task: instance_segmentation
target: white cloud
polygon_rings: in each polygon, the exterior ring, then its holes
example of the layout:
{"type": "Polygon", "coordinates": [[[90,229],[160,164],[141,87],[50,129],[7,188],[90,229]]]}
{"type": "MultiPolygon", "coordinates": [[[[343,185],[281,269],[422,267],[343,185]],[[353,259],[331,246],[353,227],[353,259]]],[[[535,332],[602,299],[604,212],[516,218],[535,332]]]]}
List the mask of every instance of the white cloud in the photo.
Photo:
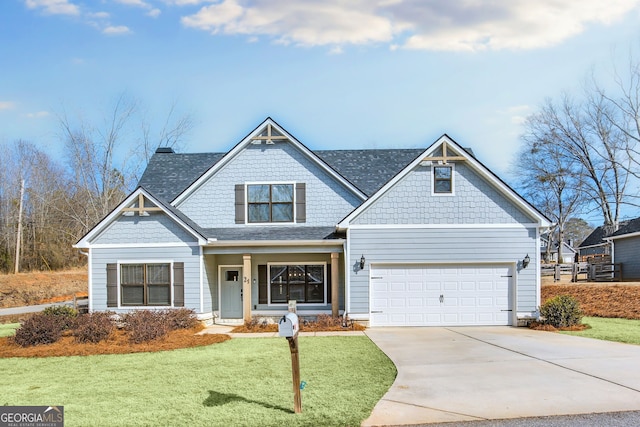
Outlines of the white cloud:
{"type": "Polygon", "coordinates": [[[128,34],[132,32],[127,26],[115,26],[109,25],[102,30],[103,33],[109,35],[119,35],[128,34]]]}
{"type": "Polygon", "coordinates": [[[0,101],[0,111],[3,110],[9,110],[14,108],[15,107],[15,103],[10,101],[0,101]]]}
{"type": "Polygon", "coordinates": [[[152,18],[156,18],[161,14],[161,10],[157,8],[153,8],[146,13],[146,15],[152,17],[152,18]]]}
{"type": "Polygon", "coordinates": [[[517,125],[521,125],[525,123],[527,118],[534,110],[528,105],[519,105],[510,107],[503,111],[499,111],[499,113],[508,116],[511,123],[517,125]]]}
{"type": "MultiPolygon", "coordinates": [[[[573,1],[551,0],[470,0],[462,1],[440,0],[310,0],[303,2],[292,2],[288,0],[223,0],[203,7],[197,13],[182,17],[183,25],[217,34],[267,36],[277,43],[310,46],[328,45],[339,46],[355,44],[388,43],[391,48],[401,48],[440,51],[469,51],[540,48],[557,44],[584,31],[587,26],[594,24],[609,25],[640,5],[640,0],[591,0],[573,1]]],[[[199,0],[171,0],[174,5],[199,4],[199,0]]]]}
{"type": "Polygon", "coordinates": [[[78,6],[69,2],[68,0],[25,0],[26,6],[30,9],[42,9],[45,13],[55,15],[53,14],[70,15],[79,15],[80,11],[78,6]]]}

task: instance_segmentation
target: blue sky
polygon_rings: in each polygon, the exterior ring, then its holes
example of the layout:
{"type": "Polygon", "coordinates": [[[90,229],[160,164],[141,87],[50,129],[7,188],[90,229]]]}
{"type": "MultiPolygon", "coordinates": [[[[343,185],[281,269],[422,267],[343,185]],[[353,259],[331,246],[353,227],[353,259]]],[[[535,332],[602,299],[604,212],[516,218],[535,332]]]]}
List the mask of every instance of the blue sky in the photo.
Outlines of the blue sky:
{"type": "Polygon", "coordinates": [[[124,92],[138,99],[160,126],[173,102],[179,113],[190,113],[197,122],[183,150],[190,152],[227,151],[269,115],[311,149],[426,147],[445,132],[462,145],[472,147],[480,161],[509,182],[517,178],[507,174],[520,143],[523,118],[536,111],[546,97],[557,97],[564,90],[576,93],[592,67],[605,87],[611,79],[612,63],[623,67],[631,49],[637,54],[640,41],[640,0],[430,0],[83,0],[3,0],[0,7],[0,144],[23,138],[54,153],[61,149],[56,115],[64,111],[96,122],[105,116],[116,97],[124,92]]]}

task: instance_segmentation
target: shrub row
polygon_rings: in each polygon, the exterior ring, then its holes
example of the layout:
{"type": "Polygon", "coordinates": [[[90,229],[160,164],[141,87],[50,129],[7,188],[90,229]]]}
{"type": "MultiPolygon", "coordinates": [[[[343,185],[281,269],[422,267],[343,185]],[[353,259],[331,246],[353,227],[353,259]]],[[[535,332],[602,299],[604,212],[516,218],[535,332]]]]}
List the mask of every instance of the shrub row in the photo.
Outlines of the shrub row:
{"type": "MultiPolygon", "coordinates": [[[[23,347],[54,343],[60,339],[64,331],[69,330],[75,341],[79,343],[97,343],[108,338],[116,326],[113,312],[94,312],[80,315],[72,308],[65,306],[54,306],[32,316],[23,323],[11,339],[14,343],[23,347]]],[[[192,328],[198,324],[194,311],[189,309],[169,309],[165,310],[140,310],[131,312],[121,316],[121,320],[129,334],[131,343],[139,343],[161,338],[172,330],[192,328]]]]}

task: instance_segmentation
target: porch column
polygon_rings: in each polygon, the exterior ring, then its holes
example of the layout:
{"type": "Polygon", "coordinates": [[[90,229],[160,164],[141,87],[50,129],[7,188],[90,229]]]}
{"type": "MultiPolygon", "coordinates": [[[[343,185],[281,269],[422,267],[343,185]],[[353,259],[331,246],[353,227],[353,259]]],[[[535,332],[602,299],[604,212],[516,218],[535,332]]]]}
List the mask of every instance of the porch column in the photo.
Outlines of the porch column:
{"type": "Polygon", "coordinates": [[[339,259],[339,253],[332,252],[331,255],[331,295],[332,317],[339,317],[339,259]]]}
{"type": "Polygon", "coordinates": [[[252,277],[252,271],[251,254],[243,254],[243,281],[242,285],[243,295],[243,304],[244,322],[250,322],[252,317],[251,312],[251,299],[252,277]]]}

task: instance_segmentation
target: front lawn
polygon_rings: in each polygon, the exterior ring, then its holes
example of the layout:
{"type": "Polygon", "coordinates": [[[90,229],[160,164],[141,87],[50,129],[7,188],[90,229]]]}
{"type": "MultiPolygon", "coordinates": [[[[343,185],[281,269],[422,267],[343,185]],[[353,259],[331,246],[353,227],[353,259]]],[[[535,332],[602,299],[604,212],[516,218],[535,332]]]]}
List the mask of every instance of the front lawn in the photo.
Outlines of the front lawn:
{"type": "Polygon", "coordinates": [[[0,324],[0,338],[2,337],[6,337],[11,336],[15,334],[15,330],[20,326],[20,323],[10,323],[6,324],[0,324]]]}
{"type": "Polygon", "coordinates": [[[640,344],[640,320],[633,320],[613,318],[584,317],[581,322],[590,326],[592,328],[579,331],[564,331],[560,333],[598,339],[612,341],[634,344],[640,344]]]}
{"type": "Polygon", "coordinates": [[[164,352],[77,357],[17,358],[0,359],[0,373],[1,405],[64,405],[66,426],[161,425],[266,426],[300,425],[345,426],[359,426],[393,382],[396,372],[394,365],[367,337],[333,337],[299,337],[301,379],[307,383],[302,393],[302,414],[294,414],[289,346],[284,338],[234,339],[210,346],[164,352]]]}

